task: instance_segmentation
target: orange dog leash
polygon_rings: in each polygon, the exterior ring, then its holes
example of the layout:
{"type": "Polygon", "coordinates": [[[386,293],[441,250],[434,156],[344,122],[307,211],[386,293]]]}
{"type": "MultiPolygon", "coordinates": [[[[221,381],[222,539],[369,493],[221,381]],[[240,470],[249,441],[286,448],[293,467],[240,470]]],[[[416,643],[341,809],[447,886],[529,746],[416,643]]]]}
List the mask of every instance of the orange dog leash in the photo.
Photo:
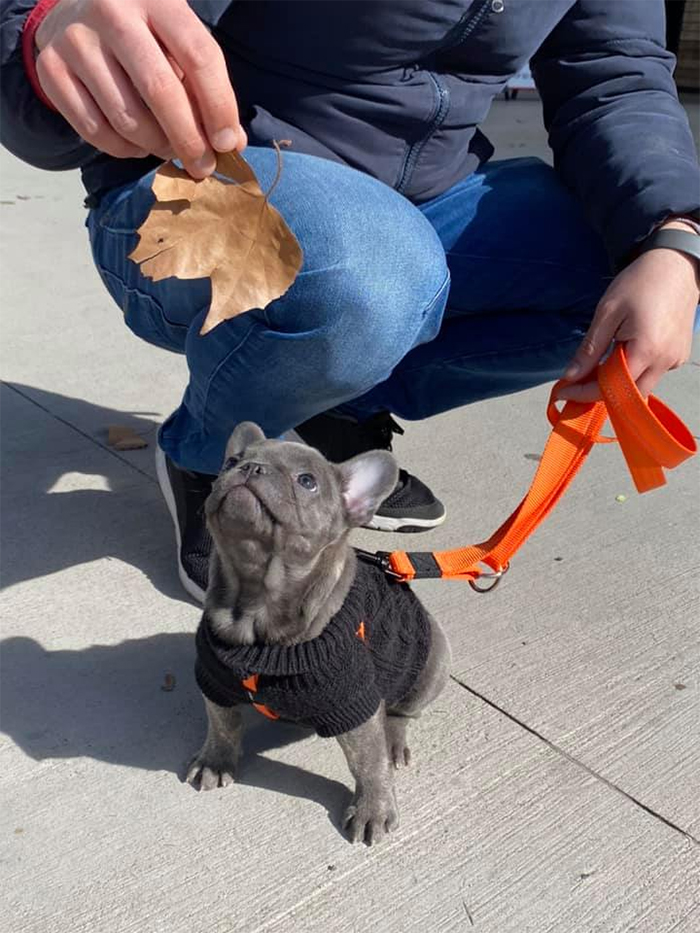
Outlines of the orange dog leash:
{"type": "Polygon", "coordinates": [[[696,453],[696,444],[686,425],[655,396],[643,399],[629,373],[622,345],[618,343],[609,357],[598,369],[598,380],[603,400],[592,403],[567,402],[561,412],[556,406],[557,391],[564,384],[560,382],[553,387],[546,413],[553,427],[531,486],[518,507],[486,542],[442,552],[379,552],[375,555],[360,554],[363,558],[379,563],[387,573],[401,581],[426,578],[464,579],[478,592],[488,592],[496,586],[508,568],[511,558],[556,505],[596,443],[618,442],[638,492],[642,493],[666,484],[664,469],[672,469],[696,453]],[[600,431],[608,418],[617,437],[611,438],[600,437],[600,431]],[[490,579],[490,583],[484,587],[475,582],[480,578],[490,579]]]}

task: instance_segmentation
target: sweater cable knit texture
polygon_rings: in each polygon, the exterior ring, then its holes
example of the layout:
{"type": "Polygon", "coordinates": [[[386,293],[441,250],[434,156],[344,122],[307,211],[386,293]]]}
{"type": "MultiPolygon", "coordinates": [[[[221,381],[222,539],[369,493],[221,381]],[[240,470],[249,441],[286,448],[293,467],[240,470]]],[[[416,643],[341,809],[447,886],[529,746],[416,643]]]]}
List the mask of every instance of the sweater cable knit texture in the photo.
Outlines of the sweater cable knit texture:
{"type": "Polygon", "coordinates": [[[358,569],[344,604],[317,638],[290,646],[268,645],[231,645],[219,637],[205,611],[196,634],[197,659],[195,670],[198,685],[208,699],[222,707],[251,702],[251,697],[241,682],[252,674],[259,674],[254,701],[268,707],[281,718],[309,726],[325,737],[339,735],[359,726],[375,713],[382,698],[390,709],[409,695],[426,663],[430,646],[430,624],[427,612],[407,585],[393,582],[378,568],[358,561],[358,569]],[[365,641],[357,634],[363,622],[365,641]]]}

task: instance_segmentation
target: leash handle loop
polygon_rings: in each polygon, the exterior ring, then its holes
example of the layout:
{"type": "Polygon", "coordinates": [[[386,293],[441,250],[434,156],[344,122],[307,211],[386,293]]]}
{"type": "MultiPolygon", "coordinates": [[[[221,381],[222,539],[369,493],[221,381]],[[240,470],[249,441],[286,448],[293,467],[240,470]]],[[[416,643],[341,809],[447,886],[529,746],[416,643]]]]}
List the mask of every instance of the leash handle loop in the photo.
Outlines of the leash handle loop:
{"type": "MultiPolygon", "coordinates": [[[[696,443],[688,428],[674,412],[652,394],[646,400],[640,393],[629,372],[622,344],[617,344],[608,359],[598,367],[598,380],[603,400],[592,403],[566,402],[561,412],[556,405],[558,391],[564,384],[561,380],[553,387],[547,408],[547,416],[553,427],[529,490],[515,510],[486,542],[442,552],[393,552],[387,557],[391,572],[401,581],[432,577],[466,580],[473,584],[479,577],[496,575],[497,581],[508,567],[511,558],[553,509],[583,464],[594,444],[618,442],[638,492],[642,493],[666,484],[664,469],[673,469],[697,452],[696,443]],[[616,437],[603,437],[600,433],[607,418],[611,423],[616,437]],[[490,568],[492,575],[484,571],[480,565],[490,568]]],[[[480,592],[489,590],[475,587],[480,592]]]]}

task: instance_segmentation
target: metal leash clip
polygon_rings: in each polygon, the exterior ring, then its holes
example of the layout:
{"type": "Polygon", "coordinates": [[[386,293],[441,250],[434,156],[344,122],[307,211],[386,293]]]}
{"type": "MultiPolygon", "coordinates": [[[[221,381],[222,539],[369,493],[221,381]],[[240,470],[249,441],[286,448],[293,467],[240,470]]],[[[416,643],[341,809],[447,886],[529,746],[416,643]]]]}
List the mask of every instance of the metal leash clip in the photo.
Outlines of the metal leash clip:
{"type": "Polygon", "coordinates": [[[477,593],[484,594],[491,592],[497,587],[503,577],[511,567],[508,562],[501,570],[493,572],[487,572],[483,573],[475,580],[469,580],[468,582],[471,588],[477,593]],[[477,585],[477,580],[486,579],[493,581],[486,586],[482,587],[477,585]]]}

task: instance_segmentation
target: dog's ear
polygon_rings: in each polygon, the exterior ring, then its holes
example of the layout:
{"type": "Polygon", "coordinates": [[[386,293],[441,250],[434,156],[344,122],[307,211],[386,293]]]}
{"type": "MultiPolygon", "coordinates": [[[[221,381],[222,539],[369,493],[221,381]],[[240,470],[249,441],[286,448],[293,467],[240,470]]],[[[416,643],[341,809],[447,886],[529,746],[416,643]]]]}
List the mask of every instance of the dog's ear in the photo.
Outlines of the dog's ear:
{"type": "Polygon", "coordinates": [[[241,422],[235,428],[230,437],[225,450],[224,462],[230,458],[240,456],[245,449],[252,444],[266,439],[264,433],[257,425],[252,422],[241,422]]]}
{"type": "Polygon", "coordinates": [[[381,503],[394,488],[398,479],[398,467],[392,455],[386,451],[373,451],[356,456],[337,467],[340,477],[341,487],[346,516],[349,527],[361,526],[370,520],[381,503]]]}

